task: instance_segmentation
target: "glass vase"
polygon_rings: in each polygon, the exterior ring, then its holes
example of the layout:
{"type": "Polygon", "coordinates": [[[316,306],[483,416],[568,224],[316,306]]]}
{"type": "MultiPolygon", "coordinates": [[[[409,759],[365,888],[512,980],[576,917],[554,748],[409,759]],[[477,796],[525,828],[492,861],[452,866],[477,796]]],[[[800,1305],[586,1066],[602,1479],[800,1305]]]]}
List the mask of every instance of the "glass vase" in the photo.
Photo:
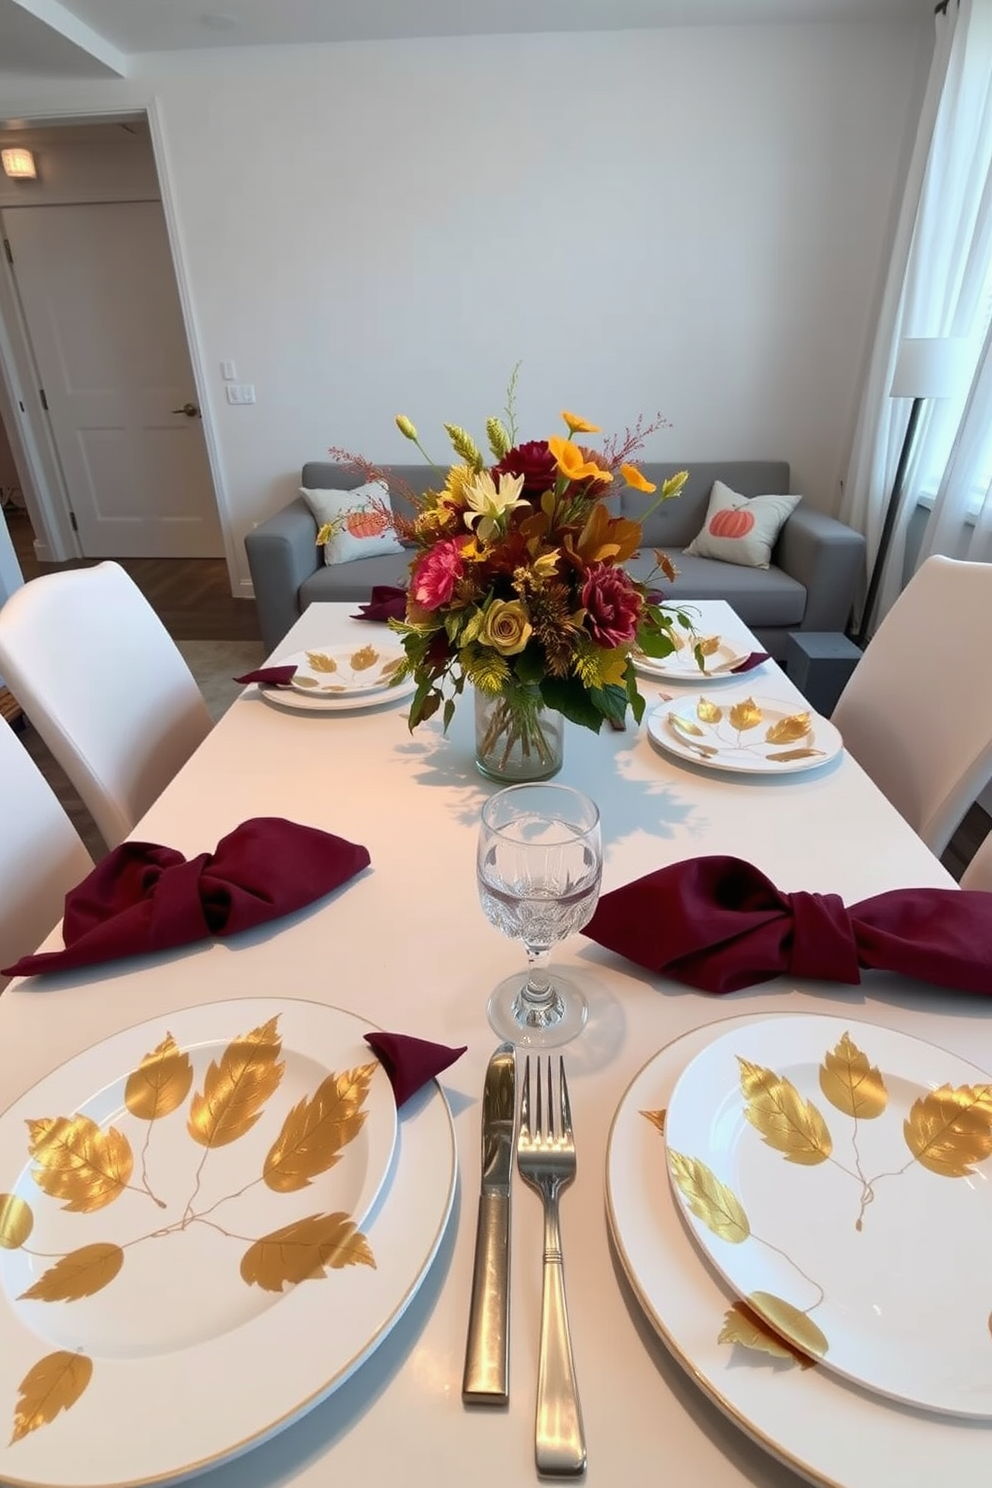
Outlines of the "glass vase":
{"type": "Polygon", "coordinates": [[[476,765],[481,774],[499,782],[514,783],[548,779],[561,769],[563,757],[564,721],[561,714],[545,706],[539,687],[516,687],[493,696],[475,688],[476,765]]]}

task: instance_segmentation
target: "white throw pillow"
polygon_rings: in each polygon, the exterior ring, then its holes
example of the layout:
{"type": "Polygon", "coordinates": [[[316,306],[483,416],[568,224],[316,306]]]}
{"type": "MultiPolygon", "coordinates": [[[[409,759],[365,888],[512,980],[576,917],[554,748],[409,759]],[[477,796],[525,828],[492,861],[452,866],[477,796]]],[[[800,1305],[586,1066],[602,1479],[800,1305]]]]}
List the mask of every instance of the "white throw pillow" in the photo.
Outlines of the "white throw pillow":
{"type": "Polygon", "coordinates": [[[794,494],[766,495],[749,498],[741,496],[718,480],[713,484],[705,523],[701,531],[684,551],[688,554],[735,564],[760,568],[770,568],[771,553],[783,525],[802,498],[794,494]]]}
{"type": "Polygon", "coordinates": [[[392,511],[388,488],[382,482],[370,482],[351,490],[315,489],[299,487],[319,527],[330,523],[333,529],[324,547],[324,562],[328,565],[340,564],[376,555],[388,555],[404,551],[392,524],[392,511]]]}

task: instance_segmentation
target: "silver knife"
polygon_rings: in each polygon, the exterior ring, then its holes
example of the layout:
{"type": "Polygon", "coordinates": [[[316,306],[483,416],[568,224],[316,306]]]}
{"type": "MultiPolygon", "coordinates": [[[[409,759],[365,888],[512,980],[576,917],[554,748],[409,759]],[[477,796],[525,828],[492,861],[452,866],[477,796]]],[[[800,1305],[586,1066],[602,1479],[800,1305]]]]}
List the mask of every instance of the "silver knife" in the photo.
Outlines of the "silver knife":
{"type": "Polygon", "coordinates": [[[463,1402],[471,1404],[504,1405],[508,1403],[510,1183],[512,1168],[515,1110],[515,1061],[512,1043],[500,1044],[489,1061],[484,1088],[482,1118],[482,1167],[472,1291],[462,1391],[463,1402]]]}

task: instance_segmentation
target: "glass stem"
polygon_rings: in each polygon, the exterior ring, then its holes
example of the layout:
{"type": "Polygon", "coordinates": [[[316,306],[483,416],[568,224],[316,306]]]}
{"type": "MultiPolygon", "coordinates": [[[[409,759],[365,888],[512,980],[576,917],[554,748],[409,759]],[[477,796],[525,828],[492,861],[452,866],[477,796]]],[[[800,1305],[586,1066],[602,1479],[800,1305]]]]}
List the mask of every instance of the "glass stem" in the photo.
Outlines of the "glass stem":
{"type": "Polygon", "coordinates": [[[528,975],[523,994],[529,1003],[544,1005],[550,1002],[554,995],[548,968],[550,953],[550,947],[536,948],[527,945],[526,950],[528,961],[528,975]]]}

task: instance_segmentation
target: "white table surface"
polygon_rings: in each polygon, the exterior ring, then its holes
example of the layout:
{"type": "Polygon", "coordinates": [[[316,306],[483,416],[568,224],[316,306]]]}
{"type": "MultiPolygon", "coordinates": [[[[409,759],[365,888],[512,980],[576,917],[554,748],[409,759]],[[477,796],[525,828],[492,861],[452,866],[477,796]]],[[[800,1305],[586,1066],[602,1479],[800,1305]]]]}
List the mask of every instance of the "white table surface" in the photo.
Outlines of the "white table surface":
{"type": "MultiPolygon", "coordinates": [[[[251,815],[281,815],[332,831],[369,847],[372,868],[324,905],[229,943],[204,944],[165,957],[13,984],[0,1001],[0,1103],[4,1108],[60,1062],[125,1026],[200,1001],[250,996],[301,996],[351,1008],[384,1027],[469,1047],[466,1055],[440,1078],[453,1110],[459,1153],[459,1182],[452,1218],[436,1261],[405,1317],[352,1379],[294,1427],[203,1479],[219,1488],[326,1488],[331,1482],[504,1488],[534,1481],[533,1426],[541,1279],[541,1212],[538,1198],[514,1180],[512,1243],[511,1403],[507,1411],[463,1408],[460,1396],[479,1180],[480,1100],[486,1063],[497,1041],[485,1021],[486,995],[497,980],[523,965],[523,950],[487,924],[478,905],[474,872],[475,833],[481,804],[497,787],[474,770],[471,700],[460,700],[447,740],[433,722],[409,734],[404,702],[360,713],[318,716],[277,710],[249,689],[227,713],[133,835],[196,854],[251,815]]],[[[612,1256],[604,1210],[604,1164],[610,1121],[629,1082],[655,1051],[686,1030],[742,1012],[831,1011],[907,1030],[992,1068],[992,1026],[985,1001],[866,973],[860,988],[781,981],[721,998],[662,982],[576,935],[555,954],[584,980],[593,1010],[588,1028],[566,1051],[580,1171],[562,1206],[567,1286],[589,1455],[588,1483],[598,1485],[785,1485],[799,1479],[727,1420],[669,1356],[642,1316],[612,1256]]],[[[600,803],[605,847],[604,891],[677,859],[721,851],[749,858],[782,888],[840,892],[848,902],[900,885],[950,886],[950,876],[847,756],[809,774],[775,778],[722,776],[669,758],[631,723],[624,733],[567,728],[562,781],[587,792],[600,803]]],[[[371,627],[347,619],[351,605],[314,605],[272,656],[370,634],[371,627]]],[[[719,688],[720,696],[798,697],[773,663],[719,688]]],[[[728,605],[705,604],[705,629],[754,645],[728,605]]],[[[641,680],[649,705],[680,686],[641,680]]]]}

